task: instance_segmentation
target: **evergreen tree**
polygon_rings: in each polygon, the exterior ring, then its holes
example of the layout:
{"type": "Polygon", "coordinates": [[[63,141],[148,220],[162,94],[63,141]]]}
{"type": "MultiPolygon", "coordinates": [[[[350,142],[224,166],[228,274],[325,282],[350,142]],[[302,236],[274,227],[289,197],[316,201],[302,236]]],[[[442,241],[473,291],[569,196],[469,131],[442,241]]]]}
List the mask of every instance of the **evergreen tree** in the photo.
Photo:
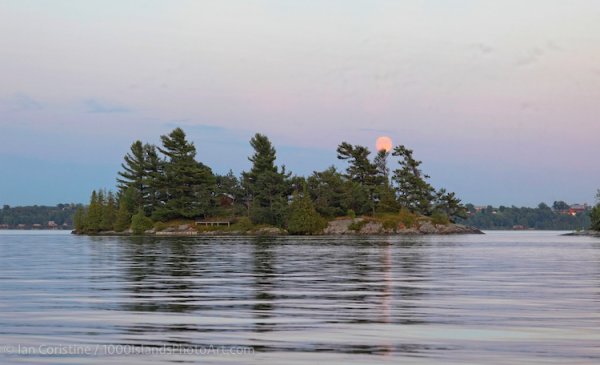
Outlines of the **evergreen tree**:
{"type": "Polygon", "coordinates": [[[375,181],[376,185],[374,193],[377,204],[375,209],[379,212],[398,212],[400,207],[397,201],[395,191],[391,185],[389,176],[390,170],[386,163],[390,153],[384,150],[379,150],[373,162],[377,172],[375,181]]]}
{"type": "Polygon", "coordinates": [[[142,187],[141,196],[145,213],[148,216],[152,215],[158,204],[161,194],[160,188],[163,175],[164,162],[162,160],[159,156],[156,146],[148,144],[144,144],[144,172],[142,180],[142,187]]]}
{"type": "Polygon", "coordinates": [[[285,172],[285,167],[283,167],[281,173],[275,164],[276,156],[276,151],[267,137],[258,133],[251,139],[250,143],[255,152],[249,159],[252,163],[251,171],[242,173],[242,178],[243,186],[246,191],[246,199],[250,217],[255,224],[262,224],[283,225],[287,208],[287,197],[289,193],[290,187],[288,179],[290,175],[285,172]]]}
{"type": "Polygon", "coordinates": [[[90,232],[96,232],[100,231],[101,227],[102,217],[102,206],[98,197],[98,193],[94,190],[92,193],[85,223],[86,230],[90,232]]]}
{"type": "MultiPolygon", "coordinates": [[[[467,210],[463,204],[461,204],[461,200],[457,198],[454,192],[448,193],[445,189],[441,189],[436,195],[436,201],[434,210],[444,213],[450,220],[454,222],[457,218],[466,219],[467,217],[467,210]]],[[[545,207],[549,210],[549,207],[545,207]]]]}
{"type": "Polygon", "coordinates": [[[126,230],[130,227],[131,223],[131,215],[127,208],[126,202],[122,201],[121,200],[118,210],[116,214],[114,228],[118,232],[122,232],[126,230]]]}
{"type": "Polygon", "coordinates": [[[208,214],[213,206],[213,195],[215,180],[210,168],[195,160],[196,149],[193,143],[187,141],[185,134],[180,128],[176,128],[169,135],[161,136],[163,147],[158,149],[168,158],[164,165],[164,172],[162,180],[157,185],[161,198],[154,210],[153,216],[158,220],[166,220],[178,218],[194,218],[208,214]]]}
{"type": "Polygon", "coordinates": [[[146,230],[152,229],[153,225],[153,221],[149,218],[145,216],[143,209],[141,209],[132,217],[131,224],[131,228],[133,233],[137,235],[144,234],[146,230]]]}
{"type": "Polygon", "coordinates": [[[411,211],[426,215],[430,215],[432,212],[434,196],[435,191],[431,185],[425,181],[430,177],[422,173],[419,167],[422,162],[413,158],[413,151],[401,145],[394,148],[393,155],[399,157],[399,162],[400,168],[395,170],[392,179],[397,184],[396,189],[399,202],[402,206],[407,208],[411,211]]]}
{"type": "Polygon", "coordinates": [[[341,216],[345,214],[348,208],[345,202],[345,189],[343,176],[338,172],[334,166],[333,166],[321,172],[314,172],[307,180],[307,185],[308,191],[314,203],[316,209],[322,216],[331,217],[341,216]]]}
{"type": "Polygon", "coordinates": [[[119,177],[117,179],[119,189],[121,193],[130,188],[134,189],[137,192],[135,206],[139,207],[143,205],[143,200],[146,175],[145,152],[143,143],[138,140],[133,143],[130,148],[130,152],[124,156],[124,163],[121,164],[123,171],[118,172],[119,177]]]}
{"type": "Polygon", "coordinates": [[[113,192],[109,191],[107,195],[105,204],[102,205],[102,211],[101,230],[106,231],[113,230],[116,219],[116,215],[117,211],[116,204],[113,192]]]}
{"type": "Polygon", "coordinates": [[[368,196],[368,201],[369,209],[374,215],[376,207],[376,198],[375,193],[378,186],[382,183],[381,177],[378,173],[378,169],[376,165],[370,162],[369,158],[370,152],[368,148],[358,145],[354,146],[346,142],[342,142],[337,149],[338,159],[349,161],[346,177],[352,181],[358,183],[361,188],[364,188],[368,196]]]}
{"type": "Polygon", "coordinates": [[[76,211],[73,220],[74,228],[76,232],[81,233],[86,231],[86,225],[85,227],[86,220],[86,216],[85,211],[83,207],[79,207],[76,211]]]}
{"type": "Polygon", "coordinates": [[[597,192],[596,197],[597,203],[592,210],[590,214],[591,224],[591,229],[596,231],[600,231],[600,188],[597,192]]]}
{"type": "Polygon", "coordinates": [[[325,222],[316,210],[312,202],[306,189],[305,189],[303,193],[295,193],[292,201],[289,207],[289,213],[287,225],[288,232],[292,234],[315,234],[322,230],[325,226],[325,222]]]}

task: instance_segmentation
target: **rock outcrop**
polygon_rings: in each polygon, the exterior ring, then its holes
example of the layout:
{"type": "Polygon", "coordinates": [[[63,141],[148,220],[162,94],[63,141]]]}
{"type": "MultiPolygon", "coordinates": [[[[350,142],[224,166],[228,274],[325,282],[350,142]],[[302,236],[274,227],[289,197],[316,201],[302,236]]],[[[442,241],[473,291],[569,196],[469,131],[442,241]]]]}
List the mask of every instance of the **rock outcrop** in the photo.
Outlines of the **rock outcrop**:
{"type": "Polygon", "coordinates": [[[416,223],[414,227],[407,228],[400,224],[396,227],[386,228],[382,223],[375,220],[366,220],[363,218],[358,218],[352,219],[349,218],[345,219],[337,219],[329,222],[328,226],[323,230],[323,234],[328,235],[367,235],[390,234],[412,235],[441,234],[445,235],[450,234],[483,234],[480,230],[475,228],[457,224],[434,224],[428,220],[421,220],[416,223]]]}

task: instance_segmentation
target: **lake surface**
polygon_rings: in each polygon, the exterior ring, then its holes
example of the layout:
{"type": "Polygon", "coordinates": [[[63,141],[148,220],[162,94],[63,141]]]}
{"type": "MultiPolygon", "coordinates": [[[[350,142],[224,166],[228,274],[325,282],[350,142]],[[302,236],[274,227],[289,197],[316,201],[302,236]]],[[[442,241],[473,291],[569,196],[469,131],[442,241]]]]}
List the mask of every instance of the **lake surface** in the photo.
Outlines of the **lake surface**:
{"type": "Polygon", "coordinates": [[[490,363],[497,364],[590,364],[600,362],[600,238],[562,237],[559,232],[489,232],[485,235],[409,237],[183,238],[76,237],[62,232],[28,232],[0,231],[0,364],[151,364],[168,363],[205,364],[209,363],[304,364],[490,363]]]}

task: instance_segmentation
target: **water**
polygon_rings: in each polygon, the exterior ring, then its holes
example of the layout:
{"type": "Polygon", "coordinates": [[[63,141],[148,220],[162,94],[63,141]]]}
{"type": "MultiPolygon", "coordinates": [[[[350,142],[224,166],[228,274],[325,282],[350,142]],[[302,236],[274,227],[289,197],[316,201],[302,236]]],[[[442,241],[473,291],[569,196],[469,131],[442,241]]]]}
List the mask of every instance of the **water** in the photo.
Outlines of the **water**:
{"type": "Polygon", "coordinates": [[[500,364],[531,363],[583,364],[600,362],[600,239],[580,237],[561,237],[558,232],[490,232],[486,235],[429,237],[289,238],[156,238],[78,237],[58,232],[6,232],[0,232],[0,364],[73,364],[246,363],[303,364],[491,363],[500,364]],[[241,353],[224,352],[230,348],[241,353]]]}

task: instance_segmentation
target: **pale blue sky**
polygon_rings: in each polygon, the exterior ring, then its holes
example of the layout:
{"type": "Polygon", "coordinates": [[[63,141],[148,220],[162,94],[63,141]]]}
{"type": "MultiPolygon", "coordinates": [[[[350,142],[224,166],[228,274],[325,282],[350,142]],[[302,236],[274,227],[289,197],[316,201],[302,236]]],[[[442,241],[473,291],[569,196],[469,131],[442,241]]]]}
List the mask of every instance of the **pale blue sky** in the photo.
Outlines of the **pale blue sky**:
{"type": "Polygon", "coordinates": [[[270,136],[279,151],[279,161],[297,174],[307,174],[335,163],[335,146],[343,140],[373,147],[376,136],[385,135],[414,149],[435,184],[456,191],[463,200],[477,204],[534,205],[541,201],[591,202],[600,182],[598,135],[600,127],[600,1],[345,1],[52,1],[0,0],[0,204],[49,204],[85,201],[91,188],[112,187],[122,157],[135,138],[153,142],[176,126],[183,126],[197,146],[200,159],[218,172],[247,169],[248,139],[257,130],[270,136]]]}

